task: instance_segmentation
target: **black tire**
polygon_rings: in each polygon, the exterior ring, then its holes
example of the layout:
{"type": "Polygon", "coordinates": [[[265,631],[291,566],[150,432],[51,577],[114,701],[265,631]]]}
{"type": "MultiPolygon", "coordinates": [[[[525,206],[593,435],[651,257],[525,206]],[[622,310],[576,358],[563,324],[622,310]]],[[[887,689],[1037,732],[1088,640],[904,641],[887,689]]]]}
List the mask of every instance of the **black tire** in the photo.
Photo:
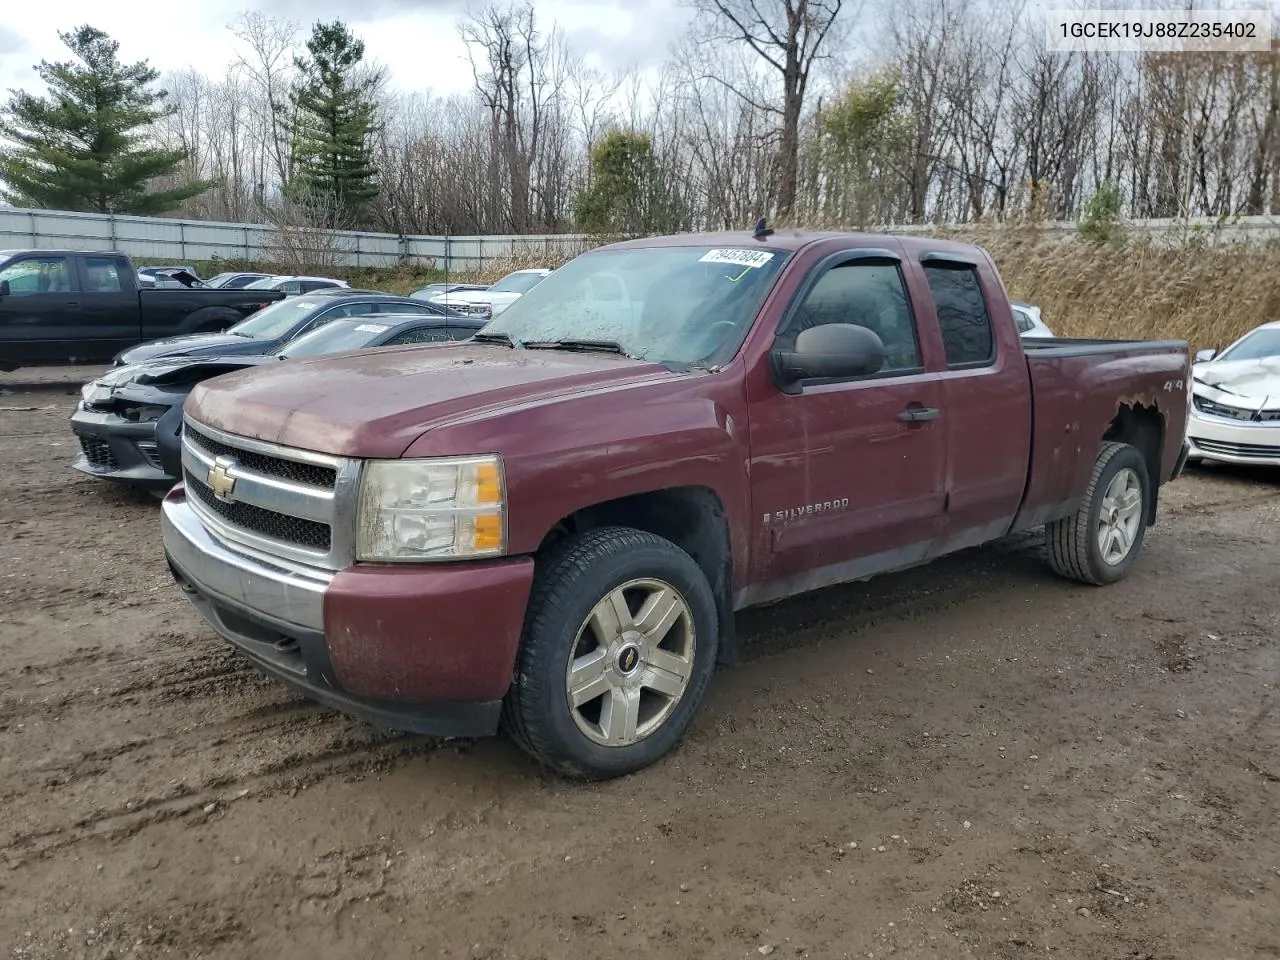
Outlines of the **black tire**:
{"type": "Polygon", "coordinates": [[[713,592],[703,572],[689,555],[666,539],[630,528],[609,526],[566,539],[539,559],[513,682],[504,703],[503,726],[520,747],[545,766],[565,776],[590,780],[603,780],[632,773],[656,762],[678,744],[698,707],[715,666],[719,628],[713,592]],[[659,580],[675,589],[687,608],[694,635],[688,681],[661,724],[642,738],[623,746],[608,746],[595,742],[578,727],[569,700],[566,671],[582,630],[595,605],[626,583],[640,579],[659,580]]]}
{"type": "Polygon", "coordinates": [[[1074,514],[1046,525],[1049,563],[1052,569],[1061,576],[1094,585],[1112,584],[1126,575],[1141,550],[1146,528],[1150,501],[1150,481],[1145,459],[1133,445],[1109,441],[1101,444],[1086,492],[1074,514]],[[1136,474],[1141,495],[1137,529],[1128,550],[1118,562],[1109,562],[1104,558],[1099,539],[1099,526],[1106,492],[1119,473],[1127,469],[1136,474]]]}

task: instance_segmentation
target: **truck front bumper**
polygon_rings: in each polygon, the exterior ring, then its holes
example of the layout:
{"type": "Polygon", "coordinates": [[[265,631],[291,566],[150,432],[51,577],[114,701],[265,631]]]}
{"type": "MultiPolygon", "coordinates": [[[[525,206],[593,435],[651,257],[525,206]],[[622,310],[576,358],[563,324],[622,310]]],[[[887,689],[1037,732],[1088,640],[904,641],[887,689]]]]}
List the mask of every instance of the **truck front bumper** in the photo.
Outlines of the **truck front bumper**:
{"type": "Polygon", "coordinates": [[[166,557],[173,576],[202,617],[261,670],[322,703],[381,726],[437,736],[486,736],[496,732],[503,698],[510,684],[534,569],[531,558],[429,566],[360,564],[337,572],[288,565],[229,546],[209,533],[186,502],[185,489],[179,484],[162,503],[162,529],[166,557]]]}

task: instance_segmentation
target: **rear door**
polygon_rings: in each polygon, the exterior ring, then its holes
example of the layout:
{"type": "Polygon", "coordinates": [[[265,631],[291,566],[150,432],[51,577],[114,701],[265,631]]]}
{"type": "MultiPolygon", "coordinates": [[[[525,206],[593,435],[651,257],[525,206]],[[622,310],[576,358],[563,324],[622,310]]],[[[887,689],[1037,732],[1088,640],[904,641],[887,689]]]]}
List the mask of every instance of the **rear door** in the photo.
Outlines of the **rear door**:
{"type": "Polygon", "coordinates": [[[946,449],[945,532],[935,555],[982,543],[1006,534],[1022,502],[1029,466],[1031,435],[1031,386],[1015,322],[1002,284],[988,261],[949,252],[923,254],[915,267],[922,275],[936,315],[944,354],[940,376],[946,449]]]}
{"type": "Polygon", "coordinates": [[[817,265],[782,322],[773,349],[789,350],[800,330],[826,323],[858,324],[874,330],[886,345],[886,361],[880,373],[857,378],[803,382],[793,394],[766,380],[754,379],[749,397],[751,450],[750,473],[754,516],[766,532],[766,579],[772,582],[770,593],[778,596],[906,565],[923,558],[939,533],[944,504],[944,433],[939,417],[941,390],[938,374],[928,372],[899,256],[891,250],[838,253],[817,265]]]}
{"type": "Polygon", "coordinates": [[[142,339],[140,303],[132,272],[126,260],[110,255],[83,255],[75,258],[78,264],[81,288],[80,333],[84,343],[91,344],[95,357],[109,358],[120,350],[136,344],[142,339]]]}
{"type": "Polygon", "coordinates": [[[86,357],[87,346],[77,342],[80,324],[80,289],[74,258],[64,255],[32,253],[7,261],[0,271],[0,283],[8,284],[8,293],[0,297],[0,360],[27,364],[38,363],[58,363],[86,357]]]}

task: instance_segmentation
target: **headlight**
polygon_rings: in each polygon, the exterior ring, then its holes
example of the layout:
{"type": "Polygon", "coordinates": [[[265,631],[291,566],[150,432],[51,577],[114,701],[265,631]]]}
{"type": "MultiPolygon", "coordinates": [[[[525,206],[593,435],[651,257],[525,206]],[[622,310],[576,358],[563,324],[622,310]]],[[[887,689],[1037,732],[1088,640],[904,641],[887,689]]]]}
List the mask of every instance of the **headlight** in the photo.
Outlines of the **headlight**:
{"type": "Polygon", "coordinates": [[[501,555],[506,549],[505,486],[501,459],[496,456],[370,461],[365,464],[360,490],[356,550],[358,560],[389,562],[448,560],[501,555]]]}

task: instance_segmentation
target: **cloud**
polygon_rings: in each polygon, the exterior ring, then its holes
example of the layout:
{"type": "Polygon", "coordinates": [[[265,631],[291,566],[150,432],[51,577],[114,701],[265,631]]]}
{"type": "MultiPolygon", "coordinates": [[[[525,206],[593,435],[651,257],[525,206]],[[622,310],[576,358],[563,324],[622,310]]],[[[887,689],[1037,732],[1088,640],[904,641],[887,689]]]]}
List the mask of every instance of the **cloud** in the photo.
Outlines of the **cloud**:
{"type": "Polygon", "coordinates": [[[446,15],[455,16],[468,7],[468,0],[258,0],[251,6],[255,11],[298,21],[306,25],[319,21],[338,19],[348,22],[378,20],[408,14],[446,15]]]}
{"type": "Polygon", "coordinates": [[[28,48],[25,39],[13,29],[0,24],[0,56],[18,54],[23,52],[28,48]]]}

